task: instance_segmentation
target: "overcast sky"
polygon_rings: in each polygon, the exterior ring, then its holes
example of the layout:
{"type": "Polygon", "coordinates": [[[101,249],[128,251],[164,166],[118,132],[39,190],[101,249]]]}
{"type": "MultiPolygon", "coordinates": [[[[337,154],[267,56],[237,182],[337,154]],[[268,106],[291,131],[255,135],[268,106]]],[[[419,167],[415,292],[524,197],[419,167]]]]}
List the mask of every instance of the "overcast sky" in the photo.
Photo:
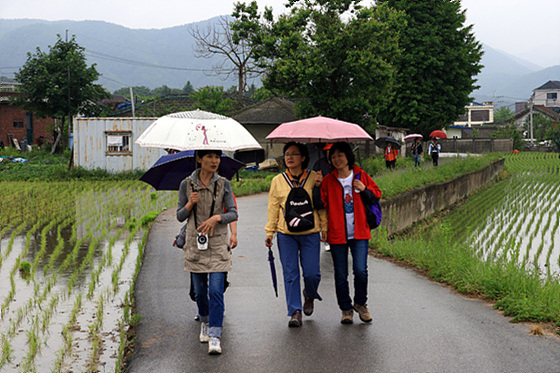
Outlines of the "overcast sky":
{"type": "MultiPolygon", "coordinates": [[[[232,14],[234,1],[228,0],[41,0],[0,0],[0,18],[9,19],[32,18],[50,20],[102,20],[131,28],[158,29],[176,26],[208,19],[219,15],[232,14]]],[[[463,7],[467,9],[467,24],[472,24],[478,40],[492,47],[525,59],[543,67],[560,65],[560,31],[559,27],[560,0],[462,0],[463,7]]],[[[258,0],[259,8],[263,9],[265,5],[272,6],[276,13],[284,13],[284,0],[258,0]]]]}

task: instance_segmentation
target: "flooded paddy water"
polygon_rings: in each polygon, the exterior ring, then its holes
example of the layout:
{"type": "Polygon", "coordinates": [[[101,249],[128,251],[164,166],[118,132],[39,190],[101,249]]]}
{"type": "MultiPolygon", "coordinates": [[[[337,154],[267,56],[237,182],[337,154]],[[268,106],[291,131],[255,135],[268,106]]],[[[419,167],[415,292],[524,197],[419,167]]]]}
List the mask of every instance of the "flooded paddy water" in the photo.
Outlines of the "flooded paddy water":
{"type": "Polygon", "coordinates": [[[462,218],[456,228],[466,230],[466,240],[483,260],[493,260],[516,261],[520,266],[536,268],[543,276],[560,278],[560,161],[555,154],[536,153],[523,156],[509,156],[506,161],[506,167],[511,174],[510,178],[469,200],[468,214],[473,214],[472,219],[462,218]]]}
{"type": "Polygon", "coordinates": [[[3,183],[0,187],[3,198],[0,204],[0,326],[2,354],[0,360],[0,371],[13,372],[91,372],[114,372],[120,364],[119,358],[126,343],[125,332],[129,323],[133,281],[141,263],[138,259],[142,254],[147,230],[142,227],[142,218],[150,211],[158,211],[176,205],[176,192],[156,192],[139,182],[79,182],[57,183],[14,183],[3,183]],[[28,270],[22,271],[24,264],[28,262],[28,270]]]}

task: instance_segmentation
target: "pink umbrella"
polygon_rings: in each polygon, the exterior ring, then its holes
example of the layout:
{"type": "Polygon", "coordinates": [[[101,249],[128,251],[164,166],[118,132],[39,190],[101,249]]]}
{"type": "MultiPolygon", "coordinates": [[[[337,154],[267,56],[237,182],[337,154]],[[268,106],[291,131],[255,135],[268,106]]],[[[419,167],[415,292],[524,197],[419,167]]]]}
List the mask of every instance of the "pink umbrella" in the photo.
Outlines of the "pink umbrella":
{"type": "Polygon", "coordinates": [[[349,142],[367,140],[374,140],[364,129],[362,129],[359,125],[326,117],[318,116],[301,120],[283,123],[270,133],[266,138],[276,142],[283,142],[296,141],[306,143],[316,143],[335,142],[340,141],[349,142]]]}
{"type": "Polygon", "coordinates": [[[415,141],[416,137],[417,138],[423,139],[423,136],[419,134],[410,134],[404,137],[405,142],[406,141],[415,141]]]}

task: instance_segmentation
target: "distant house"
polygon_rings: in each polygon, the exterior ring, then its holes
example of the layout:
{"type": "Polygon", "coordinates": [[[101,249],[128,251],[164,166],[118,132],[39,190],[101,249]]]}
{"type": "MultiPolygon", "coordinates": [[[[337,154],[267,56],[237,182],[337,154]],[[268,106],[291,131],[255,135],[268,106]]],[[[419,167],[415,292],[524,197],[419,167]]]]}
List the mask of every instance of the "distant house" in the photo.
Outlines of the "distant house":
{"type": "MultiPolygon", "coordinates": [[[[547,117],[552,119],[552,120],[560,122],[560,114],[552,109],[547,107],[543,105],[532,105],[532,112],[541,114],[547,117]]],[[[515,117],[514,122],[519,129],[523,129],[528,117],[531,115],[531,106],[527,106],[524,110],[518,113],[515,117]]]]}
{"type": "Polygon", "coordinates": [[[540,87],[533,90],[533,94],[530,100],[535,105],[540,105],[545,107],[559,114],[560,114],[560,81],[549,81],[540,87]]]}
{"type": "Polygon", "coordinates": [[[494,106],[493,102],[486,102],[480,103],[476,102],[472,102],[467,106],[465,108],[465,114],[461,115],[453,124],[453,126],[464,127],[470,127],[483,125],[490,124],[494,122],[494,106]]]}
{"type": "Polygon", "coordinates": [[[52,133],[49,125],[55,121],[51,118],[39,118],[32,112],[27,111],[22,108],[11,103],[11,99],[20,95],[17,91],[18,83],[10,83],[0,82],[0,141],[6,146],[16,146],[16,141],[18,145],[24,140],[28,145],[36,144],[40,145],[45,142],[53,142],[52,133]]]}
{"type": "Polygon", "coordinates": [[[547,83],[533,90],[533,93],[528,102],[516,102],[516,116],[530,109],[531,104],[549,109],[559,114],[560,114],[560,81],[548,81],[547,83]]]}
{"type": "Polygon", "coordinates": [[[232,114],[232,118],[236,120],[240,123],[248,130],[264,149],[265,154],[265,158],[274,157],[282,156],[282,144],[273,144],[265,138],[278,126],[283,123],[297,120],[294,111],[294,102],[278,97],[274,97],[262,102],[246,107],[237,112],[232,114]]]}

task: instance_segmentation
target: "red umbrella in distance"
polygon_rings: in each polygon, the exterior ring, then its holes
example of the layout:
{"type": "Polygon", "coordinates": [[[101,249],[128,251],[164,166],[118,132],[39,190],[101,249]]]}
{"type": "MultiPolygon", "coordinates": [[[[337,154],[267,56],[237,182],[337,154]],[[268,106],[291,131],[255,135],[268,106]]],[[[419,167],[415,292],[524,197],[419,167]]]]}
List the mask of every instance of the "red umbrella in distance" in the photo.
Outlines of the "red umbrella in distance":
{"type": "Polygon", "coordinates": [[[435,130],[430,133],[429,137],[434,137],[438,138],[447,139],[447,135],[443,131],[439,130],[435,130]]]}

